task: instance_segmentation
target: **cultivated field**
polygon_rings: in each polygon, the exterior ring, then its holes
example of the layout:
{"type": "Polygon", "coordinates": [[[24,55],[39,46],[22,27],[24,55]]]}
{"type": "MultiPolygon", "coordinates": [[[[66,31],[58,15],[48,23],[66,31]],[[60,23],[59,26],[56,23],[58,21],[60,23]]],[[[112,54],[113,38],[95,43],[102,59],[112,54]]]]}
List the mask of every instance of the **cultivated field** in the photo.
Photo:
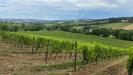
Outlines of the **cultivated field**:
{"type": "Polygon", "coordinates": [[[92,35],[87,35],[74,33],[59,31],[47,31],[43,32],[18,32],[24,34],[36,35],[48,37],[56,39],[64,40],[77,41],[78,39],[78,42],[85,43],[98,43],[109,46],[117,47],[124,48],[128,48],[133,46],[133,42],[129,41],[114,39],[101,37],[92,35]]]}
{"type": "Polygon", "coordinates": [[[127,56],[120,57],[116,59],[116,58],[106,60],[102,61],[97,64],[92,64],[94,63],[88,64],[81,66],[81,64],[78,65],[77,67],[78,67],[77,71],[73,71],[74,69],[70,62],[71,62],[74,60],[68,56],[64,54],[59,54],[57,58],[55,58],[55,55],[52,55],[52,57],[48,59],[47,63],[45,60],[45,57],[43,53],[32,54],[28,53],[29,51],[29,49],[23,49],[23,51],[19,50],[21,49],[17,47],[14,47],[12,44],[8,44],[1,41],[0,44],[0,75],[82,75],[80,74],[89,75],[109,75],[107,74],[116,75],[127,75],[126,65],[127,57],[127,56]]]}
{"type": "Polygon", "coordinates": [[[1,75],[82,75],[80,74],[89,75],[109,75],[107,74],[116,75],[127,75],[127,71],[126,67],[129,49],[128,48],[132,46],[133,43],[128,41],[119,40],[106,38],[90,35],[79,34],[67,32],[59,31],[46,31],[44,32],[1,32],[0,34],[1,38],[0,45],[0,60],[2,60],[0,66],[1,66],[0,71],[1,75]]]}
{"type": "Polygon", "coordinates": [[[128,30],[133,30],[133,24],[126,26],[121,29],[128,30]]]}
{"type": "Polygon", "coordinates": [[[118,29],[122,29],[122,28],[127,26],[133,23],[110,23],[108,24],[104,24],[98,25],[100,29],[101,28],[107,28],[118,29]]]}

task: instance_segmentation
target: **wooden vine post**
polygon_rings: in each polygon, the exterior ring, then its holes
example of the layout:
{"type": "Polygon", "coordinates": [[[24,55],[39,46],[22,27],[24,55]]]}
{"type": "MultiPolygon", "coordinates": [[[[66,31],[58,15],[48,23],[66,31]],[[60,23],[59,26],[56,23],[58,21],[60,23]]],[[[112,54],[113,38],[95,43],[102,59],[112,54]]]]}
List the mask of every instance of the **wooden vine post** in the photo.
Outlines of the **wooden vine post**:
{"type": "Polygon", "coordinates": [[[76,61],[77,63],[77,40],[74,45],[75,54],[74,57],[74,71],[76,71],[77,65],[76,61]]]}
{"type": "Polygon", "coordinates": [[[45,62],[48,60],[48,56],[49,46],[49,39],[48,42],[46,46],[47,51],[46,49],[46,51],[45,62]]]}
{"type": "Polygon", "coordinates": [[[20,41],[20,47],[22,51],[23,49],[23,36],[22,34],[20,41]]]}
{"type": "Polygon", "coordinates": [[[34,41],[35,39],[33,35],[32,46],[32,55],[34,52],[34,41]]]}

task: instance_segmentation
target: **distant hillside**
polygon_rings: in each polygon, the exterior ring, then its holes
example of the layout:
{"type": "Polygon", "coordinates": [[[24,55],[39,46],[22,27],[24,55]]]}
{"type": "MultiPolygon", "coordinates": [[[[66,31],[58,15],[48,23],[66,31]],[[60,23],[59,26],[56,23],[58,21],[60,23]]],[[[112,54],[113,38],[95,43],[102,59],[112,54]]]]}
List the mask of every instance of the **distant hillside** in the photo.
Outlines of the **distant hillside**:
{"type": "Polygon", "coordinates": [[[94,24],[100,24],[98,23],[103,24],[110,23],[125,22],[133,22],[133,17],[116,17],[118,18],[114,18],[100,19],[85,19],[71,20],[44,20],[30,19],[13,19],[15,18],[9,19],[0,19],[0,22],[8,22],[23,23],[53,23],[51,24],[55,23],[60,24],[73,25],[74,24],[75,26],[75,22],[77,24],[78,22],[79,25],[94,24]]]}
{"type": "Polygon", "coordinates": [[[120,22],[116,23],[112,23],[104,24],[96,25],[100,28],[107,28],[118,29],[122,29],[127,26],[133,24],[131,23],[127,23],[120,22]]]}
{"type": "Polygon", "coordinates": [[[0,22],[9,22],[22,23],[42,23],[49,22],[45,20],[41,20],[31,19],[0,19],[0,22]]]}

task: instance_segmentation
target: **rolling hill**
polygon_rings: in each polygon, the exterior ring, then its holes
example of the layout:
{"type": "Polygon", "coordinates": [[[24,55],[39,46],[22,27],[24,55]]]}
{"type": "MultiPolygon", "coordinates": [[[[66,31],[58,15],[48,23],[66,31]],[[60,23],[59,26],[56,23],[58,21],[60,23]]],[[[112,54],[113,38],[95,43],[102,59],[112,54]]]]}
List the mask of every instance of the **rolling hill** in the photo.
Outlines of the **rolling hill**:
{"type": "Polygon", "coordinates": [[[85,43],[91,42],[89,43],[95,43],[93,42],[99,43],[105,45],[117,47],[124,48],[132,47],[133,46],[133,42],[129,41],[114,39],[101,37],[97,36],[91,35],[80,34],[67,32],[59,31],[47,31],[43,32],[20,32],[26,34],[39,35],[46,36],[58,39],[65,39],[73,41],[77,41],[85,43]]]}

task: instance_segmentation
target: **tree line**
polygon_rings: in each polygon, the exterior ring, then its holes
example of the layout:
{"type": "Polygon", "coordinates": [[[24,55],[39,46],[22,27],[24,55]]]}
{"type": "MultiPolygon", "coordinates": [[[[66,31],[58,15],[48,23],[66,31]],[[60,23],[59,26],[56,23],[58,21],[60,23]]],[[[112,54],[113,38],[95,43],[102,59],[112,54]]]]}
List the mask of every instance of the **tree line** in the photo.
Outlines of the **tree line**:
{"type": "Polygon", "coordinates": [[[0,22],[0,30],[3,31],[9,31],[13,32],[22,31],[38,31],[45,30],[46,28],[49,29],[47,27],[39,23],[26,24],[24,23],[19,23],[5,22],[0,22]]]}
{"type": "Polygon", "coordinates": [[[123,40],[133,41],[133,30],[121,30],[123,29],[116,30],[103,28],[99,28],[101,29],[93,29],[92,32],[85,33],[87,34],[91,34],[104,37],[109,37],[123,40]]]}

